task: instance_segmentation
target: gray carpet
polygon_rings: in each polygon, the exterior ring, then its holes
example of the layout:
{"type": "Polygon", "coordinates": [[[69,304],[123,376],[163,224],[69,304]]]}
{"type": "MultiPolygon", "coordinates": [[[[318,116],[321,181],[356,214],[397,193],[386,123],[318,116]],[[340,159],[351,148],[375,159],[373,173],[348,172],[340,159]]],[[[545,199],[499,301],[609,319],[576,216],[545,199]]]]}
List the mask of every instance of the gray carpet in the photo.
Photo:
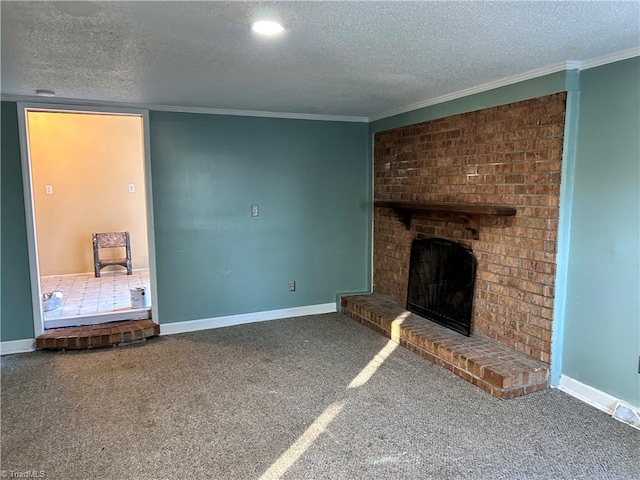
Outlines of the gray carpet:
{"type": "Polygon", "coordinates": [[[249,479],[640,479],[640,432],[554,389],[507,401],[498,400],[444,370],[403,349],[388,347],[388,340],[340,314],[327,314],[156,338],[140,345],[81,352],[38,352],[2,357],[1,469],[7,471],[43,470],[47,479],[161,479],[166,478],[249,479]],[[365,369],[382,349],[382,356],[372,362],[378,370],[365,369]]]}

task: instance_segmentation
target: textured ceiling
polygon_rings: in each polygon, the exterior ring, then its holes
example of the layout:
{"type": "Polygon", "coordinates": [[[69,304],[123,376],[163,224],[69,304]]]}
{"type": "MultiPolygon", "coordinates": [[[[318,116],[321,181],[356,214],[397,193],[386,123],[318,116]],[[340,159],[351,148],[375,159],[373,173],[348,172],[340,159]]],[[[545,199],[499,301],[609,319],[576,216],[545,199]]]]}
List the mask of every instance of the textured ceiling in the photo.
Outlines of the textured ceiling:
{"type": "Polygon", "coordinates": [[[487,2],[108,2],[1,2],[1,90],[4,95],[33,95],[36,89],[52,89],[62,98],[177,106],[371,117],[443,95],[567,61],[584,61],[640,46],[640,2],[553,2],[531,1],[487,2]],[[249,30],[250,23],[262,18],[279,19],[287,32],[278,38],[259,38],[249,30]]]}

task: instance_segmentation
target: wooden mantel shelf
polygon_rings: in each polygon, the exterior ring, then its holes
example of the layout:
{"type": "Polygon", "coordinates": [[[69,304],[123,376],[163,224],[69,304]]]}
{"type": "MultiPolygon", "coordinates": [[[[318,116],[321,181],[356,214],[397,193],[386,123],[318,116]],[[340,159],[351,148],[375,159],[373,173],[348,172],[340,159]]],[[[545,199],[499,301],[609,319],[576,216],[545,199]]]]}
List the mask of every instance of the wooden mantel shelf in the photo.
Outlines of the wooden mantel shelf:
{"type": "Polygon", "coordinates": [[[516,208],[509,206],[463,203],[422,202],[404,201],[389,201],[377,200],[373,202],[375,207],[391,208],[398,215],[399,219],[405,226],[407,230],[410,229],[412,216],[414,212],[438,211],[458,214],[458,218],[464,222],[466,229],[471,231],[473,238],[477,240],[479,237],[479,225],[481,216],[516,216],[516,208]]]}

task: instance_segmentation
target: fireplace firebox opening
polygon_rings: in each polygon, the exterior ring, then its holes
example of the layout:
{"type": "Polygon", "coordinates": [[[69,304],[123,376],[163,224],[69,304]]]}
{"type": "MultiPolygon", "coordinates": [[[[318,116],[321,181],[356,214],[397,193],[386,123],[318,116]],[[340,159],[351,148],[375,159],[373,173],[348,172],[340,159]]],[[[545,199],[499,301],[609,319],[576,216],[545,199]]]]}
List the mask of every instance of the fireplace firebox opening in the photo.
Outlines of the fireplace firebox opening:
{"type": "Polygon", "coordinates": [[[427,238],[413,241],[411,250],[406,309],[467,336],[471,336],[473,297],[477,263],[471,249],[459,243],[440,238],[427,238]]]}

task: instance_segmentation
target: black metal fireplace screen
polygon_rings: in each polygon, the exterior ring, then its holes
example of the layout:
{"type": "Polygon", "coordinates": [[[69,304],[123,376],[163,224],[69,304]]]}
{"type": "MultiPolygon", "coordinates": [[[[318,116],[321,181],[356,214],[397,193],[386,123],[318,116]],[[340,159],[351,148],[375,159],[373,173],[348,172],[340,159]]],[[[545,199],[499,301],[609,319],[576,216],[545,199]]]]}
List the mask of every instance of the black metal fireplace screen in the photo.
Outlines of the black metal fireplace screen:
{"type": "Polygon", "coordinates": [[[411,311],[467,336],[471,335],[472,306],[476,269],[476,259],[470,249],[458,243],[438,238],[431,238],[422,240],[414,240],[411,249],[407,304],[407,310],[411,311]]]}

